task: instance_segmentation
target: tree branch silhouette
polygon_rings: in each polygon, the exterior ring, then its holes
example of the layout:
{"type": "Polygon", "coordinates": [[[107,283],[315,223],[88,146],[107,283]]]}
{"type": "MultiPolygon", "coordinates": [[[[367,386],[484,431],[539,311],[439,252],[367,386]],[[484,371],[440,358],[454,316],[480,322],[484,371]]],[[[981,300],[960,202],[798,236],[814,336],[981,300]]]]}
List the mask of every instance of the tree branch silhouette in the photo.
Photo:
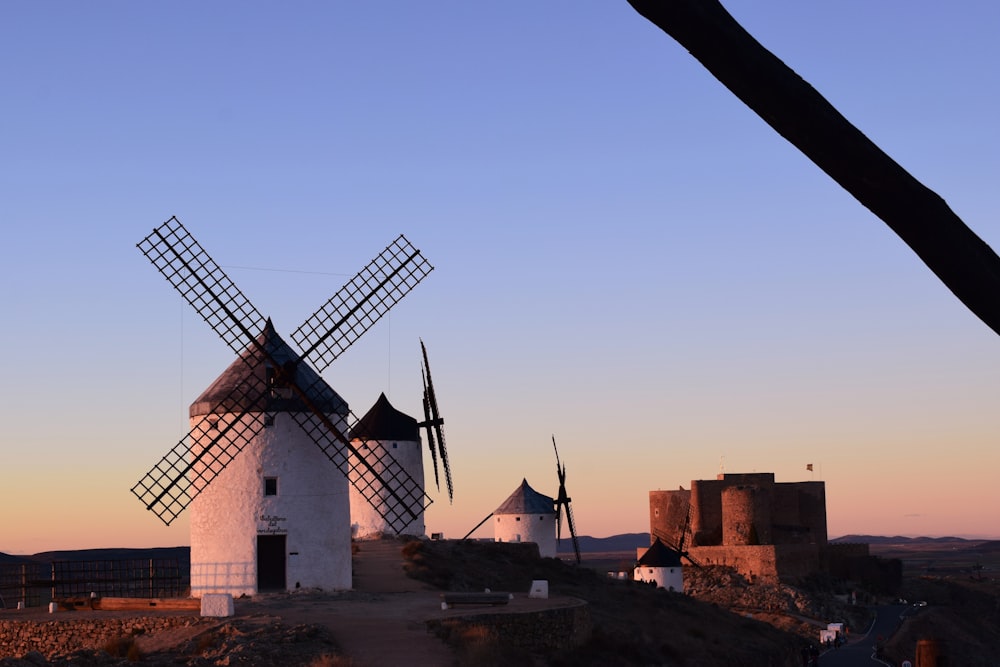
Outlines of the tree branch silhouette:
{"type": "Polygon", "coordinates": [[[736,96],[901,237],[962,303],[994,331],[1000,334],[1000,257],[950,209],[944,200],[913,177],[839,113],[823,96],[756,40],[715,0],[628,0],[634,9],[681,44],[736,96]]]}

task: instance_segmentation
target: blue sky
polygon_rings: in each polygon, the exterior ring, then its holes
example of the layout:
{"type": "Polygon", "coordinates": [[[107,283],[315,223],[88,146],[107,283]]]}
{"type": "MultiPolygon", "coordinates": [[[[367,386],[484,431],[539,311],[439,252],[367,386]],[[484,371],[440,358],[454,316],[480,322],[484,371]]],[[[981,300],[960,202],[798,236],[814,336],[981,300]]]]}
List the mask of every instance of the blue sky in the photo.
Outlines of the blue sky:
{"type": "MultiPolygon", "coordinates": [[[[437,270],[324,374],[360,415],[385,391],[396,406],[415,415],[420,408],[419,336],[428,344],[455,475],[455,504],[433,491],[427,530],[461,537],[526,478],[540,492],[556,494],[551,434],[559,441],[580,533],[600,535],[648,530],[647,492],[729,472],[774,471],[779,481],[825,479],[831,533],[1000,535],[996,484],[1000,352],[995,335],[968,312],[885,226],[734,98],[684,50],[622,2],[580,3],[100,3],[8,2],[0,6],[3,112],[0,137],[0,213],[7,256],[0,266],[4,385],[0,442],[0,551],[185,544],[186,522],[164,528],[127,490],[186,430],[187,405],[231,362],[231,354],[133,247],[155,226],[176,214],[258,307],[287,334],[400,232],[408,236],[437,270]]],[[[999,8],[992,2],[725,2],[738,21],[997,248],[1000,244],[996,179],[1000,169],[999,8]]]]}

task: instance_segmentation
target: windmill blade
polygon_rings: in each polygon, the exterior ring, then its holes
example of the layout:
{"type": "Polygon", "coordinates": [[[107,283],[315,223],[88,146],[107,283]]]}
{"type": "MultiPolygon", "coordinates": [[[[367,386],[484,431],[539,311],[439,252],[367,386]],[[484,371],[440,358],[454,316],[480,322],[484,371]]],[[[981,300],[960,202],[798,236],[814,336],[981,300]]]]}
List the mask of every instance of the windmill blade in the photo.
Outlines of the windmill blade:
{"type": "Polygon", "coordinates": [[[321,372],[373,325],[427,275],[433,268],[404,236],[400,236],[366,266],[297,329],[291,336],[302,352],[302,358],[310,362],[317,371],[321,372]]]}
{"type": "Polygon", "coordinates": [[[266,319],[250,302],[179,221],[173,216],[136,245],[138,248],[233,351],[239,354],[264,330],[266,319]]]}
{"type": "Polygon", "coordinates": [[[565,465],[561,464],[554,435],[552,435],[552,442],[556,458],[557,466],[557,475],[559,482],[558,495],[555,501],[556,511],[557,533],[557,541],[561,541],[561,511],[564,507],[567,526],[571,536],[577,564],[581,564],[581,558],[578,540],[576,534],[571,505],[571,500],[568,495],[565,484],[566,476],[566,469],[565,465]]]}
{"type": "MultiPolygon", "coordinates": [[[[367,454],[362,454],[344,434],[344,430],[321,411],[312,406],[309,412],[291,412],[291,416],[329,459],[340,469],[347,469],[349,481],[395,531],[401,532],[423,512],[430,499],[423,491],[420,484],[402,467],[388,451],[380,448],[370,448],[367,454]]],[[[311,402],[306,390],[291,381],[289,385],[308,406],[311,402]]],[[[349,417],[352,425],[360,421],[349,411],[349,417]]]]}
{"type": "Polygon", "coordinates": [[[442,426],[443,422],[438,407],[430,370],[426,347],[421,339],[420,342],[422,351],[424,375],[426,380],[425,394],[428,407],[431,415],[427,418],[428,425],[433,427],[436,434],[442,463],[444,469],[449,498],[449,502],[453,502],[453,484],[442,426]]]}
{"type": "Polygon", "coordinates": [[[227,398],[223,399],[209,414],[236,414],[237,418],[221,425],[205,417],[132,487],[131,492],[151,511],[168,526],[191,502],[244,448],[265,426],[264,413],[244,407],[254,404],[268,389],[256,376],[251,375],[234,387],[227,398]],[[195,452],[195,444],[206,441],[210,443],[195,452]]]}
{"type": "Polygon", "coordinates": [[[575,528],[571,505],[567,501],[566,508],[566,515],[568,527],[572,540],[577,565],[581,563],[581,556],[578,539],[575,528]]]}
{"type": "Polygon", "coordinates": [[[422,370],[423,392],[423,406],[425,421],[418,425],[426,430],[428,445],[432,458],[436,488],[440,491],[440,483],[437,456],[437,450],[434,436],[434,432],[431,426],[431,418],[430,403],[428,394],[426,370],[422,363],[421,370],[422,370]]]}

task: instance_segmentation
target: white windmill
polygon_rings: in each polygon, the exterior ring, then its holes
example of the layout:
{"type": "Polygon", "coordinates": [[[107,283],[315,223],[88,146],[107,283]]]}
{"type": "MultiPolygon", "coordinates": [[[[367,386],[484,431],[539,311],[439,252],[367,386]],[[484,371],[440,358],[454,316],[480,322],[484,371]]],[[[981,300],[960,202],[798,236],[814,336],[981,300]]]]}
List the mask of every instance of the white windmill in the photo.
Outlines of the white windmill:
{"type": "Polygon", "coordinates": [[[220,593],[239,595],[301,587],[340,589],[351,587],[349,481],[366,479],[358,493],[387,524],[399,532],[421,517],[428,500],[419,483],[391,457],[362,456],[347,435],[354,419],[346,404],[319,374],[434,268],[401,235],[291,335],[299,354],[281,339],[269,322],[246,298],[175,217],[169,219],[137,246],[239,357],[191,406],[191,431],[132,488],[132,492],[166,524],[191,505],[191,594],[220,593]]]}

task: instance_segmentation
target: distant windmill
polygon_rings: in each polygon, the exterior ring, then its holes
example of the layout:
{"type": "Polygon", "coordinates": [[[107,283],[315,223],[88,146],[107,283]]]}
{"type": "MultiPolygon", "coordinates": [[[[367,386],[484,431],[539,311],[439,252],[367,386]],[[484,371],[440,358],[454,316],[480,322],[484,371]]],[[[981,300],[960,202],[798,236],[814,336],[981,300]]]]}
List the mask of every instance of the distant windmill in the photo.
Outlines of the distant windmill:
{"type": "Polygon", "coordinates": [[[563,511],[572,540],[577,565],[581,562],[581,557],[579,545],[575,529],[570,499],[566,490],[566,466],[561,465],[555,439],[553,434],[552,441],[556,457],[559,486],[557,498],[555,498],[557,542],[561,542],[561,530],[563,511]]]}
{"type": "Polygon", "coordinates": [[[137,246],[239,358],[191,407],[191,432],[176,445],[131,489],[147,508],[168,525],[197,498],[198,516],[192,516],[192,593],[231,591],[237,593],[286,587],[286,577],[306,587],[344,581],[343,562],[337,573],[324,572],[323,559],[346,548],[347,588],[350,581],[350,530],[345,476],[365,482],[356,489],[398,533],[421,514],[428,501],[419,484],[390,456],[378,461],[360,453],[347,437],[349,423],[358,421],[319,374],[434,269],[402,235],[396,239],[291,335],[302,353],[294,352],[174,216],[141,241],[137,246]],[[332,463],[327,474],[319,459],[332,463]],[[313,443],[318,449],[300,446],[300,442],[313,443]],[[225,484],[210,484],[225,475],[225,484]],[[339,518],[323,516],[329,510],[339,518]]]}
{"type": "Polygon", "coordinates": [[[422,354],[423,404],[425,420],[418,425],[426,430],[428,445],[433,462],[436,487],[440,492],[440,483],[438,465],[438,454],[440,454],[441,463],[445,473],[449,502],[453,502],[453,484],[443,430],[444,421],[440,414],[432,380],[426,347],[421,338],[420,342],[422,354]]]}

